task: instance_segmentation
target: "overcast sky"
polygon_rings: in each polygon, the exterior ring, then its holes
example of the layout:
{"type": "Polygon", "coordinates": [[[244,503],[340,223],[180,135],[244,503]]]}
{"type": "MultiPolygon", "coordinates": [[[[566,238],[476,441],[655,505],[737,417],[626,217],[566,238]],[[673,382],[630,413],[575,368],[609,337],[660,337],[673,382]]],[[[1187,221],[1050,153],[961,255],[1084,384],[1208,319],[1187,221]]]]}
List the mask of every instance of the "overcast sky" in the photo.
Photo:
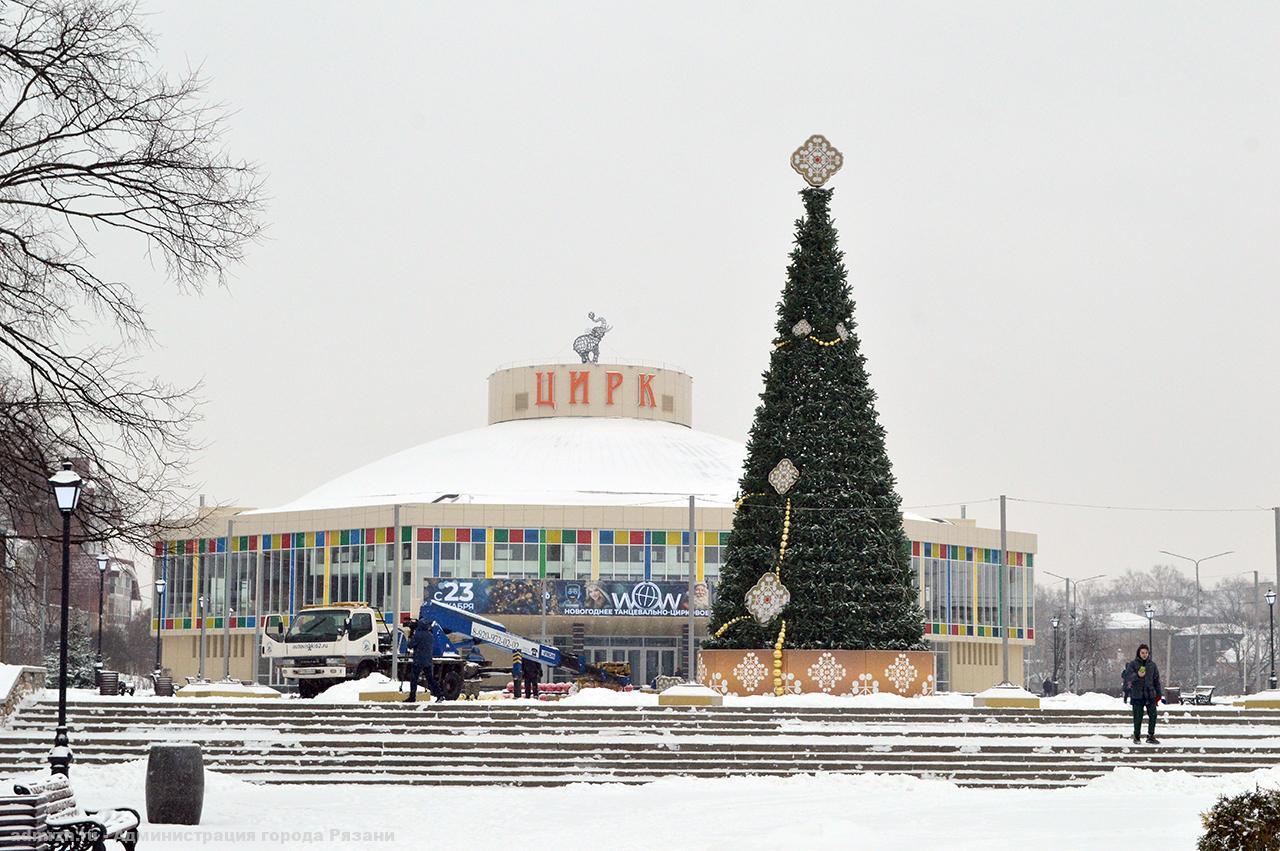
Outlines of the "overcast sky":
{"type": "MultiPolygon", "coordinates": [[[[572,359],[569,344],[595,310],[612,324],[602,355],[676,364],[694,375],[696,428],[744,440],[755,408],[802,186],[787,156],[811,133],[825,133],[846,156],[833,203],[856,301],[858,323],[905,505],[953,517],[961,500],[984,525],[996,523],[995,496],[1137,507],[1244,508],[1280,504],[1280,399],[1273,386],[1280,318],[1280,109],[1280,5],[1259,3],[610,4],[145,2],[167,67],[203,66],[214,97],[235,109],[227,144],[262,165],[270,182],[269,232],[224,290],[180,295],[136,251],[106,258],[142,291],[158,335],[142,365],[176,382],[204,380],[206,449],[194,468],[209,499],[268,508],[380,456],[485,422],[485,377],[503,362],[572,359]]],[[[1040,568],[1077,577],[1152,565],[1164,548],[1194,556],[1236,550],[1206,567],[1206,576],[1276,568],[1271,513],[1106,511],[1011,502],[1009,526],[1040,534],[1040,568]]]]}

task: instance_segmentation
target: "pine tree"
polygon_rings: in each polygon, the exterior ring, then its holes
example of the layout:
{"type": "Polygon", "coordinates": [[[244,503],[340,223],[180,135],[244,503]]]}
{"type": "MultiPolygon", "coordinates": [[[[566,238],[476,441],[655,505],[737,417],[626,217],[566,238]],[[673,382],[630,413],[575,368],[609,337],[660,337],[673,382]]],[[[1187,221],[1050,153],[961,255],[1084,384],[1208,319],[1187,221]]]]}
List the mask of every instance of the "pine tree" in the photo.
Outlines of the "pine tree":
{"type": "Polygon", "coordinates": [[[801,192],[806,214],[799,220],[778,315],[777,337],[751,433],[740,487],[743,498],[735,516],[710,627],[712,635],[729,624],[720,636],[705,643],[707,648],[762,648],[774,645],[784,619],[788,649],[922,649],[921,615],[911,577],[908,543],[902,525],[900,501],[853,320],[854,306],[829,209],[832,189],[808,188],[801,192]],[[779,579],[791,594],[787,608],[764,626],[748,615],[744,597],[762,576],[777,566],[779,579]],[[799,469],[799,480],[782,496],[768,482],[769,473],[786,457],[799,469]],[[788,497],[792,503],[786,551],[779,567],[778,559],[788,497]]]}
{"type": "MultiPolygon", "coordinates": [[[[67,685],[71,688],[87,688],[96,686],[96,652],[91,638],[88,617],[83,612],[69,611],[68,635],[67,685]]],[[[56,688],[60,662],[60,625],[55,622],[48,626],[45,657],[43,663],[46,670],[46,682],[49,687],[56,688]]]]}

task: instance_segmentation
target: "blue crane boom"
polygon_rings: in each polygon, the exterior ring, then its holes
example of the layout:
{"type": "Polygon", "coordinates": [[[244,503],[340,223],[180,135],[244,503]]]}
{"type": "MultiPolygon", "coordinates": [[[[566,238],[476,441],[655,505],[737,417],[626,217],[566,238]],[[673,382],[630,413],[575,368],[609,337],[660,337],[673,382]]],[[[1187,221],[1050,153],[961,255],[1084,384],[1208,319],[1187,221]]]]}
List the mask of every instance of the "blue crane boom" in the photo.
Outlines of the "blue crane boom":
{"type": "MultiPolygon", "coordinates": [[[[549,667],[565,669],[579,675],[595,677],[601,681],[622,686],[630,685],[630,678],[613,674],[589,663],[581,657],[512,633],[501,623],[434,600],[428,600],[421,605],[419,619],[425,623],[435,622],[449,635],[462,635],[477,643],[483,643],[520,653],[524,661],[534,660],[549,667]]],[[[448,649],[456,652],[456,648],[451,645],[448,649]]]]}

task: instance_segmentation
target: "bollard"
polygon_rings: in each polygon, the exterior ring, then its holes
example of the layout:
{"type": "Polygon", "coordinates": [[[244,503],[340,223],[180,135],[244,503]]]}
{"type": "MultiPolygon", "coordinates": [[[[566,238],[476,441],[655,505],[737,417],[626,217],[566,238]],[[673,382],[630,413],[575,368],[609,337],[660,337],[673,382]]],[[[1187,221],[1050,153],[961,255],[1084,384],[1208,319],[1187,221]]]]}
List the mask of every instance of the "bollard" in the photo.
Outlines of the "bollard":
{"type": "Polygon", "coordinates": [[[198,743],[191,742],[151,743],[148,759],[145,789],[147,820],[153,824],[199,824],[203,806],[204,783],[202,751],[198,743]]]}

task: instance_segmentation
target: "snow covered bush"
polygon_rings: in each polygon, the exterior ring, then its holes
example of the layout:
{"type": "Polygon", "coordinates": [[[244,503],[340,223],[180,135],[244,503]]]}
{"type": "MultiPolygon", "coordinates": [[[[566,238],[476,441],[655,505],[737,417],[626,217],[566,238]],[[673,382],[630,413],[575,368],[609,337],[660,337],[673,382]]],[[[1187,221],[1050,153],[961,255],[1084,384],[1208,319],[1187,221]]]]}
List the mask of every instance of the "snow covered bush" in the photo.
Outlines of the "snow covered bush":
{"type": "Polygon", "coordinates": [[[1197,844],[1199,851],[1280,851],[1280,789],[1256,789],[1231,797],[1222,796],[1202,818],[1206,831],[1197,844]]]}

